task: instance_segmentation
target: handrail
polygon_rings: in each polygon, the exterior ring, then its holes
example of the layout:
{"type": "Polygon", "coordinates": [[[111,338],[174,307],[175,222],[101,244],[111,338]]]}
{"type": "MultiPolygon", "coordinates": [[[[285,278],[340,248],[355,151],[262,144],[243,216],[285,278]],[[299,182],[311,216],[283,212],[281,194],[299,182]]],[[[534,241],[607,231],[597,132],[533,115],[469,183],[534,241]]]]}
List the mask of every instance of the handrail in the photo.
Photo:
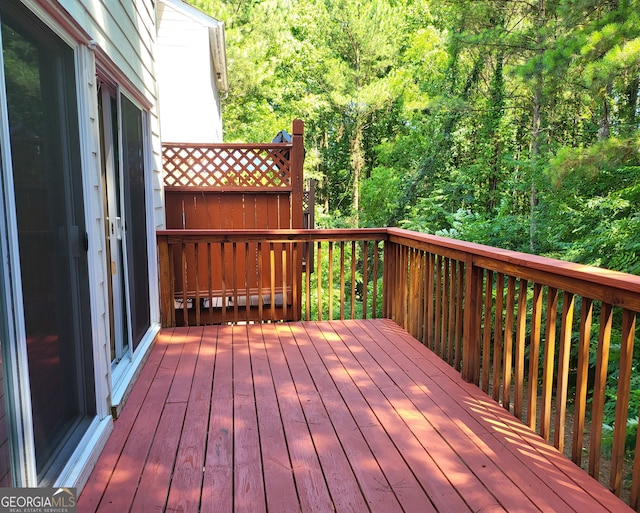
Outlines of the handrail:
{"type": "MultiPolygon", "coordinates": [[[[536,278],[542,277],[541,273],[554,275],[568,280],[567,287],[595,287],[600,290],[600,295],[597,299],[608,301],[619,306],[625,305],[629,308],[640,312],[640,276],[620,272],[586,265],[468,242],[396,228],[386,228],[387,235],[392,242],[398,242],[414,248],[431,248],[438,251],[454,251],[458,254],[473,255],[476,265],[497,271],[498,263],[503,271],[507,267],[512,268],[515,273],[526,275],[536,278]],[[616,291],[616,296],[610,296],[612,289],[616,291]]],[[[585,294],[593,294],[593,290],[589,289],[585,294]]]]}
{"type": "Polygon", "coordinates": [[[249,241],[254,242],[260,241],[281,242],[289,242],[296,241],[301,242],[349,240],[365,240],[375,238],[386,240],[388,230],[384,228],[361,228],[359,229],[254,229],[232,230],[219,229],[215,230],[205,229],[184,230],[180,229],[166,230],[160,230],[156,231],[157,236],[167,237],[173,240],[179,240],[185,238],[200,238],[215,242],[249,241]]]}
{"type": "MultiPolygon", "coordinates": [[[[207,261],[197,254],[204,246],[210,263],[215,258],[223,268],[221,286],[223,311],[233,322],[245,307],[248,320],[252,309],[260,311],[257,320],[310,319],[380,316],[391,318],[491,396],[560,450],[566,450],[575,464],[583,464],[583,450],[588,449],[588,461],[584,463],[591,476],[606,479],[611,490],[618,495],[625,493],[623,475],[632,474],[629,502],[637,508],[640,496],[640,450],[636,450],[636,460],[631,467],[626,459],[627,421],[637,412],[629,412],[630,387],[637,314],[640,310],[640,277],[603,269],[394,228],[372,229],[296,230],[167,230],[158,232],[163,310],[175,312],[173,301],[177,294],[167,286],[176,272],[182,273],[183,284],[196,279],[207,261]],[[602,441],[607,386],[616,382],[609,476],[600,476],[600,465],[605,449],[602,441]],[[618,346],[620,351],[616,380],[608,358],[618,346]],[[314,254],[315,267],[302,278],[302,261],[314,254]],[[269,296],[269,301],[250,306],[253,297],[269,296]],[[573,417],[573,433],[565,433],[567,416],[573,417]],[[248,287],[255,274],[260,279],[250,292],[248,287]],[[285,311],[275,314],[273,304],[285,311]],[[237,283],[247,284],[246,291],[237,283]]],[[[187,286],[181,289],[183,316],[189,322],[188,299],[202,300],[197,286],[190,293],[187,286]]],[[[207,295],[214,295],[209,281],[207,295]]]]}

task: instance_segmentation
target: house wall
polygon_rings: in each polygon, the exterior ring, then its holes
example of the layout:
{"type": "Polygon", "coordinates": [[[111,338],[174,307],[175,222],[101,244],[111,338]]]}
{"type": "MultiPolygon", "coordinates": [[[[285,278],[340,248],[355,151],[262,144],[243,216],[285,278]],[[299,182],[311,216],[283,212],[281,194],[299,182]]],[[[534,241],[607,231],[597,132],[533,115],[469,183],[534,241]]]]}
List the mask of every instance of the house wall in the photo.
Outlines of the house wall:
{"type": "Polygon", "coordinates": [[[216,84],[209,40],[209,26],[190,16],[181,9],[177,9],[169,2],[159,1],[157,6],[158,16],[157,74],[160,90],[160,104],[162,140],[169,142],[213,143],[222,141],[222,127],[220,97],[216,84]]]}
{"type": "MultiPolygon", "coordinates": [[[[61,473],[56,485],[82,487],[109,433],[113,403],[122,401],[142,362],[159,328],[155,230],[165,227],[162,179],[160,129],[154,55],[156,39],[155,0],[19,0],[76,51],[76,73],[85,213],[89,243],[88,258],[90,286],[92,339],[96,380],[98,419],[79,449],[61,473]],[[108,284],[110,273],[107,268],[104,209],[101,170],[98,101],[98,76],[134,102],[145,114],[146,173],[147,243],[150,279],[151,328],[134,354],[129,357],[125,370],[121,372],[117,384],[113,378],[109,345],[108,284]]],[[[17,478],[20,486],[34,486],[38,483],[34,468],[28,468],[17,478]]],[[[28,460],[30,448],[23,459],[28,460]]],[[[17,355],[16,362],[25,357],[17,355]]],[[[28,442],[29,432],[24,435],[28,442]]]]}

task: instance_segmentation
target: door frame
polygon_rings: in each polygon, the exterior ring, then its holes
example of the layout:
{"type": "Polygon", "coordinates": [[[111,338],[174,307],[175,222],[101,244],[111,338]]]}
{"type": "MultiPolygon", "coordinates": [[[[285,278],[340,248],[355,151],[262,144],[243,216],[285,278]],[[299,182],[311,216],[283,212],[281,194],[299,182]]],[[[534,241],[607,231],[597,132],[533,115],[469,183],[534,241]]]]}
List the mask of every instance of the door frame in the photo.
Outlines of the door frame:
{"type": "MultiPolygon", "coordinates": [[[[141,110],[144,151],[144,178],[145,190],[149,192],[145,197],[145,210],[146,214],[149,285],[150,326],[135,350],[131,342],[132,336],[130,298],[127,259],[127,238],[124,226],[122,232],[122,258],[124,305],[123,314],[126,318],[127,335],[129,341],[120,361],[112,366],[110,355],[110,342],[111,338],[109,318],[111,305],[106,284],[102,293],[105,311],[105,356],[109,370],[109,400],[112,414],[117,417],[130,391],[131,385],[145,360],[160,329],[159,312],[159,295],[157,281],[157,270],[155,236],[155,226],[153,222],[152,173],[154,162],[149,106],[141,104],[137,95],[133,94],[111,73],[108,65],[95,54],[94,73],[96,88],[94,96],[95,102],[96,135],[99,149],[100,131],[104,128],[100,126],[98,112],[98,82],[104,84],[115,94],[118,107],[118,124],[121,125],[121,97],[125,97],[141,110]]],[[[119,125],[118,130],[118,160],[120,188],[121,214],[125,217],[124,200],[124,180],[122,156],[122,131],[119,125]]],[[[104,199],[106,195],[102,189],[102,182],[100,177],[99,207],[95,207],[100,220],[104,222],[104,199]]],[[[105,280],[110,278],[106,254],[101,257],[99,264],[104,270],[105,280]]],[[[102,174],[102,156],[98,154],[96,165],[98,176],[102,174]]],[[[101,234],[103,249],[108,243],[101,234]]]]}

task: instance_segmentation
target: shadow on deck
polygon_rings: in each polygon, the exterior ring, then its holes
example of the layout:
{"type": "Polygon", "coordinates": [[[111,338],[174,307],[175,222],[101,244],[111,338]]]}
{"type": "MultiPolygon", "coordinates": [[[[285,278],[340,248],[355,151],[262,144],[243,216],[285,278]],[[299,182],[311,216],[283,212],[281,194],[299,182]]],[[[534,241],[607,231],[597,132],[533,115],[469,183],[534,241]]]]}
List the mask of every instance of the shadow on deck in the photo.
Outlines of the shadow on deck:
{"type": "Polygon", "coordinates": [[[630,508],[480,390],[460,378],[460,374],[390,320],[351,320],[164,329],[80,498],[79,512],[220,512],[263,511],[448,512],[548,511],[559,512],[624,512],[630,508]]]}

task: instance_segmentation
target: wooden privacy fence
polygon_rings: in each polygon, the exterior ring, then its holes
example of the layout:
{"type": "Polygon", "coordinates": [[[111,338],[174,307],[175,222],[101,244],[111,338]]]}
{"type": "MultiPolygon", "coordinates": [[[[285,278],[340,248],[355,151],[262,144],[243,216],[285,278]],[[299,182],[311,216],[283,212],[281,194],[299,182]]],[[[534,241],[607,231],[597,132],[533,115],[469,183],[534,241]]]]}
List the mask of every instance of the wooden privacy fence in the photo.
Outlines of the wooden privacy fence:
{"type": "Polygon", "coordinates": [[[304,159],[303,122],[297,119],[293,122],[291,142],[240,144],[229,143],[209,144],[163,143],[163,166],[166,219],[167,229],[295,229],[303,227],[303,165],[304,159]]]}
{"type": "MultiPolygon", "coordinates": [[[[373,229],[369,230],[185,231],[174,230],[158,232],[161,275],[162,320],[165,327],[179,322],[198,323],[214,321],[233,322],[244,320],[273,321],[279,319],[267,305],[276,303],[280,279],[274,269],[283,268],[283,276],[292,277],[291,288],[282,281],[282,300],[292,320],[382,317],[391,318],[506,408],[619,495],[624,495],[638,510],[640,486],[640,440],[632,428],[639,411],[629,411],[637,314],[640,310],[640,277],[398,229],[373,229]],[[219,254],[224,266],[222,272],[203,265],[195,270],[196,290],[205,290],[208,295],[220,289],[228,302],[217,305],[201,294],[191,306],[181,302],[177,311],[173,256],[203,249],[208,254],[219,254]],[[234,260],[247,251],[260,254],[258,268],[247,270],[234,260]],[[314,252],[314,272],[302,275],[301,260],[314,252]],[[247,286],[253,273],[269,279],[255,291],[247,286]],[[254,296],[266,299],[256,302],[250,299],[254,296]],[[606,425],[607,414],[615,420],[606,425]]],[[[186,287],[191,278],[183,270],[186,287]]]]}
{"type": "MultiPolygon", "coordinates": [[[[235,144],[231,143],[207,144],[163,143],[163,164],[166,222],[167,229],[290,229],[303,228],[303,172],[304,150],[302,121],[294,120],[292,128],[291,142],[235,144]]],[[[270,319],[290,319],[294,269],[300,262],[294,262],[291,246],[272,248],[273,256],[278,252],[277,263],[271,267],[274,277],[260,273],[260,268],[267,265],[270,257],[267,249],[253,244],[240,249],[236,246],[218,245],[220,252],[197,244],[186,249],[174,248],[173,261],[175,265],[173,272],[176,304],[183,305],[184,319],[186,323],[190,305],[200,305],[200,300],[211,291],[206,281],[195,276],[200,270],[213,269],[212,280],[216,285],[204,304],[209,307],[203,310],[205,322],[227,322],[226,308],[231,305],[237,310],[242,303],[268,305],[270,319]],[[226,296],[239,276],[247,280],[247,295],[242,297],[226,296]],[[271,285],[273,294],[262,296],[259,290],[267,290],[271,285]]],[[[200,311],[193,307],[194,315],[200,319],[200,311]]]]}

